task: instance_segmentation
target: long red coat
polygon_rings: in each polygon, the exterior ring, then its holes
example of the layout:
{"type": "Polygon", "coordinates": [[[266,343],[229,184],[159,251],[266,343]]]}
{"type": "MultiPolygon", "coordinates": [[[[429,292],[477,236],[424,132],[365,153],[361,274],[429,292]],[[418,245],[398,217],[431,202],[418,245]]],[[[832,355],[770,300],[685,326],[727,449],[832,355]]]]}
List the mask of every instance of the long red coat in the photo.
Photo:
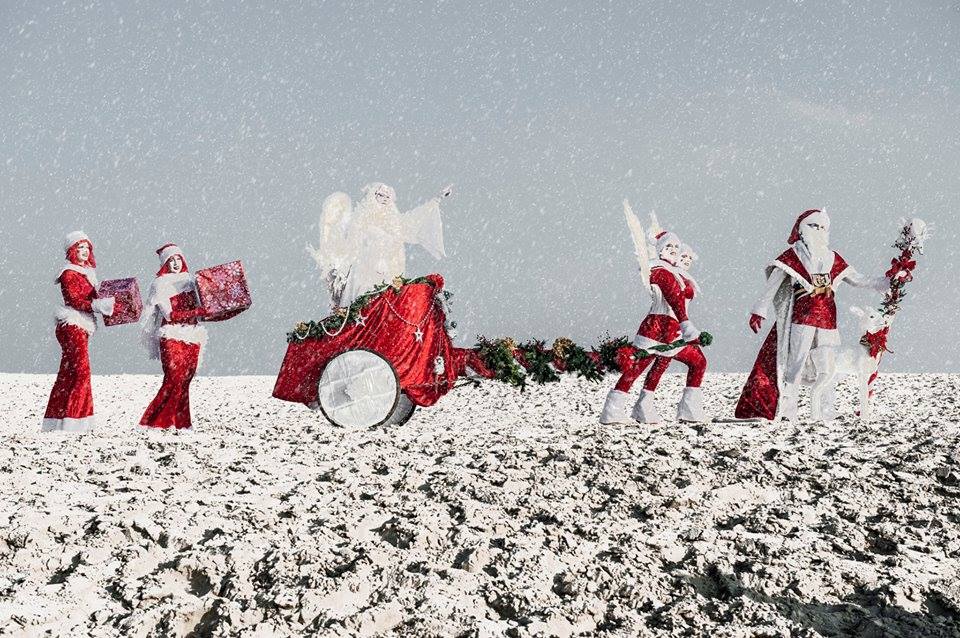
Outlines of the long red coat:
{"type": "Polygon", "coordinates": [[[192,427],[189,390],[191,382],[197,371],[202,345],[176,336],[194,333],[201,313],[196,295],[190,290],[170,297],[171,312],[169,318],[165,318],[160,329],[160,358],[164,375],[162,384],[156,396],[146,410],[139,424],[146,427],[187,429],[192,427]]]}
{"type": "Polygon", "coordinates": [[[94,285],[84,274],[73,270],[64,270],[58,279],[61,289],[64,305],[57,313],[57,323],[55,333],[62,350],[62,356],[56,380],[49,397],[42,426],[42,431],[87,431],[94,426],[94,410],[91,381],[91,372],[88,349],[88,340],[95,327],[95,321],[92,312],[92,301],[96,296],[94,285]]]}

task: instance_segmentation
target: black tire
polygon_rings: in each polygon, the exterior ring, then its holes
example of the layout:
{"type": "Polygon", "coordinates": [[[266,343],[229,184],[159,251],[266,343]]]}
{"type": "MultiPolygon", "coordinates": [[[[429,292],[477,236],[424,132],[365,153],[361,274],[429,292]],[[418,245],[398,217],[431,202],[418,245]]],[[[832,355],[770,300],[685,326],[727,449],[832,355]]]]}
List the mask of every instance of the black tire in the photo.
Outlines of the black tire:
{"type": "Polygon", "coordinates": [[[407,397],[406,393],[401,392],[396,405],[388,418],[384,421],[382,425],[389,426],[401,426],[407,423],[415,413],[417,406],[407,397]]]}

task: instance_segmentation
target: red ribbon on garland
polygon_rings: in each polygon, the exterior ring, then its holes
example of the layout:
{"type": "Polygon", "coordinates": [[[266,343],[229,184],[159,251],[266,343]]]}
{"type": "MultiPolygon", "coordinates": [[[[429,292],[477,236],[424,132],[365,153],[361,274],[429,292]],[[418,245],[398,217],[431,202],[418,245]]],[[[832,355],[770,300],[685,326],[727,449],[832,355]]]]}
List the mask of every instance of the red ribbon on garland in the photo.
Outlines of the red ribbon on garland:
{"type": "Polygon", "coordinates": [[[860,343],[868,347],[870,356],[874,357],[883,352],[892,352],[887,349],[887,340],[889,327],[885,327],[875,332],[867,332],[861,339],[860,343]]]}
{"type": "Polygon", "coordinates": [[[916,266],[916,261],[911,259],[912,255],[909,251],[904,250],[900,257],[891,260],[891,268],[884,274],[887,278],[892,279],[897,276],[902,272],[906,272],[907,276],[902,279],[908,281],[912,280],[912,272],[916,266]]]}

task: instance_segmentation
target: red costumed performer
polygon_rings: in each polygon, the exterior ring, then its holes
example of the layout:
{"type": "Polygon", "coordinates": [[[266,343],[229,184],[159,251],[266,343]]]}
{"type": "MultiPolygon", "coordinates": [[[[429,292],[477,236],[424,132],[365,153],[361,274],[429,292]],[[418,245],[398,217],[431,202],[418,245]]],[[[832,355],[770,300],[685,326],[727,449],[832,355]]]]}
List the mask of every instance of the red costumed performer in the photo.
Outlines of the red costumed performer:
{"type": "MultiPolygon", "coordinates": [[[[680,252],[679,265],[684,282],[684,294],[689,304],[700,292],[700,288],[689,272],[693,262],[699,258],[689,245],[683,244],[680,252]]],[[[644,385],[644,391],[653,394],[656,390],[662,377],[668,368],[672,359],[668,357],[662,357],[658,356],[647,374],[644,385]]],[[[698,346],[686,346],[693,349],[698,346]]]]}
{"type": "Polygon", "coordinates": [[[149,427],[187,429],[192,427],[189,398],[189,385],[198,368],[202,349],[207,339],[206,329],[198,323],[206,315],[199,303],[194,276],[188,271],[183,254],[175,244],[166,244],[156,251],[160,257],[161,267],[150,289],[141,331],[142,341],[152,359],[160,359],[164,375],[161,387],[141,419],[140,425],[149,427]]]}
{"type": "Polygon", "coordinates": [[[855,286],[885,291],[890,283],[885,277],[871,278],[858,274],[840,255],[829,248],[830,219],[824,211],[812,209],[800,214],[788,239],[790,247],[766,267],[767,284],[764,294],[751,311],[749,327],[758,333],[772,303],[776,313],[776,320],[763,344],[736,407],[735,417],[743,419],[796,419],[800,382],[814,385],[811,395],[811,413],[814,420],[829,419],[836,417],[833,388],[830,383],[835,371],[835,350],[840,344],[834,291],[843,280],[855,286]]]}
{"type": "Polygon", "coordinates": [[[96,299],[98,282],[95,271],[96,265],[92,243],[82,231],[68,233],[64,242],[66,262],[55,281],[60,285],[64,304],[56,313],[56,336],[62,350],[62,357],[57,377],[49,398],[42,424],[42,431],[84,432],[93,427],[94,417],[88,344],[89,337],[96,329],[95,312],[109,316],[113,311],[114,301],[113,297],[96,299]]]}
{"type": "MultiPolygon", "coordinates": [[[[651,263],[650,277],[652,304],[633,341],[635,347],[648,350],[652,347],[670,344],[681,337],[689,344],[663,352],[661,356],[677,359],[688,366],[687,382],[678,409],[678,420],[695,422],[707,420],[702,404],[702,392],[700,387],[706,368],[706,360],[699,346],[692,344],[700,338],[700,332],[688,318],[686,308],[685,281],[677,265],[681,246],[680,238],[675,233],[663,231],[656,234],[655,243],[658,258],[651,263]]],[[[650,355],[633,361],[625,367],[616,385],[608,394],[600,419],[602,424],[631,423],[626,410],[630,390],[634,382],[657,357],[650,355]]],[[[653,393],[644,390],[632,409],[631,419],[644,423],[660,422],[653,403],[653,393]]]]}

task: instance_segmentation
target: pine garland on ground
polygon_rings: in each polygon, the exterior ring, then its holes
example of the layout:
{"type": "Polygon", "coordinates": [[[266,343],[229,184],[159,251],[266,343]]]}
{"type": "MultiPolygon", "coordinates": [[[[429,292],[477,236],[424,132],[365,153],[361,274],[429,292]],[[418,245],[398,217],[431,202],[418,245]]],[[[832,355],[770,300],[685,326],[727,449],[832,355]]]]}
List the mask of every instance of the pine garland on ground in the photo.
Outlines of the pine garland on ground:
{"type": "MultiPolygon", "coordinates": [[[[649,351],[637,348],[625,337],[605,338],[598,347],[588,350],[566,338],[559,338],[555,340],[552,348],[546,348],[544,341],[534,340],[520,344],[510,337],[494,339],[479,336],[475,349],[483,363],[494,373],[493,379],[525,389],[527,380],[540,384],[560,381],[560,373],[574,374],[594,382],[601,381],[607,372],[622,372],[622,368],[630,362],[644,357],[657,355],[659,351],[672,350],[684,346],[685,342],[678,340],[668,345],[654,348],[649,351]]],[[[706,346],[713,342],[710,333],[703,332],[698,345],[706,346]]]]}

